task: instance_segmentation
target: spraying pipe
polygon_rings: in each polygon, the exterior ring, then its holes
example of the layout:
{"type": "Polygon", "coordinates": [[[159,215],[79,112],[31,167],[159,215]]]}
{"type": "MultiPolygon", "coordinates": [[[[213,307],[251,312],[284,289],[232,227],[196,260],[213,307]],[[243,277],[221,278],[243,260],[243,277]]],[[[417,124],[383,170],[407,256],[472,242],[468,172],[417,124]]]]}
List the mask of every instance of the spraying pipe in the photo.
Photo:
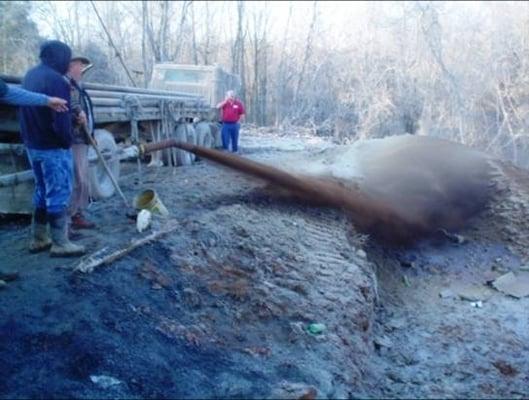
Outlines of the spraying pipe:
{"type": "Polygon", "coordinates": [[[357,187],[347,187],[339,182],[322,178],[297,176],[268,165],[260,163],[228,153],[170,139],[164,141],[140,145],[138,151],[140,155],[174,147],[193,153],[202,158],[210,160],[230,168],[269,182],[283,188],[306,199],[349,211],[355,225],[363,230],[376,233],[384,236],[391,235],[390,240],[405,242],[412,240],[414,236],[422,234],[428,230],[426,222],[419,219],[406,218],[398,214],[393,207],[364,193],[357,187]]]}

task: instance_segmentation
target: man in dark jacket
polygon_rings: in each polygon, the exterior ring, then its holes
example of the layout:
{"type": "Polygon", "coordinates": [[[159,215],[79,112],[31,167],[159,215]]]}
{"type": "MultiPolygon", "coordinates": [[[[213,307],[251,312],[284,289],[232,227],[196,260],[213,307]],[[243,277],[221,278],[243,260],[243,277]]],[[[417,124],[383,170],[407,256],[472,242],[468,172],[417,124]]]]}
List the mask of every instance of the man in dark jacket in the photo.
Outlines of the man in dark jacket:
{"type": "MultiPolygon", "coordinates": [[[[26,147],[35,177],[34,210],[32,229],[33,237],[30,246],[30,251],[35,252],[45,250],[51,246],[51,256],[65,256],[80,255],[84,253],[84,247],[73,244],[68,240],[67,225],[67,210],[72,190],[73,169],[71,147],[72,141],[70,112],[60,113],[41,107],[22,107],[21,112],[21,135],[26,147]],[[47,233],[47,223],[50,223],[51,242],[47,233]]],[[[65,99],[70,105],[70,88],[63,76],[67,71],[71,57],[71,50],[67,45],[59,41],[48,41],[41,46],[40,53],[41,63],[27,72],[22,84],[23,89],[65,99]]]]}

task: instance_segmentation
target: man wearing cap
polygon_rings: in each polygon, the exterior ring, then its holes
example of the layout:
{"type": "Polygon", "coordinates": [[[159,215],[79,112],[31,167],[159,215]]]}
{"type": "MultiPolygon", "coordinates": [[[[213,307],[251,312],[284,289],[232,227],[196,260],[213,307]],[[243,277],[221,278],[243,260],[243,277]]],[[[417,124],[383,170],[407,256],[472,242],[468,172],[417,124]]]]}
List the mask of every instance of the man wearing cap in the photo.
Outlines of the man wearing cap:
{"type": "MultiPolygon", "coordinates": [[[[43,107],[21,107],[20,119],[21,135],[27,150],[35,178],[35,190],[33,200],[35,208],[32,223],[32,238],[29,251],[34,252],[46,250],[51,247],[50,252],[51,256],[69,256],[82,255],[86,249],[69,241],[68,234],[68,219],[67,210],[71,197],[73,171],[71,147],[72,139],[70,112],[59,113],[43,107]],[[47,223],[50,225],[51,241],[48,235],[47,223]]],[[[22,83],[24,89],[64,99],[70,104],[70,89],[63,75],[67,72],[71,57],[71,48],[63,42],[53,40],[45,42],[41,47],[39,55],[41,62],[26,73],[22,83]]]]}
{"type": "Polygon", "coordinates": [[[68,80],[70,87],[72,114],[72,150],[74,166],[74,186],[69,211],[71,218],[71,227],[74,229],[91,229],[95,227],[95,224],[85,219],[84,212],[89,203],[88,162],[88,155],[89,141],[87,135],[93,134],[94,127],[93,110],[90,98],[86,92],[81,86],[82,77],[84,72],[91,67],[90,59],[82,56],[76,56],[71,59],[67,75],[68,80]]]}

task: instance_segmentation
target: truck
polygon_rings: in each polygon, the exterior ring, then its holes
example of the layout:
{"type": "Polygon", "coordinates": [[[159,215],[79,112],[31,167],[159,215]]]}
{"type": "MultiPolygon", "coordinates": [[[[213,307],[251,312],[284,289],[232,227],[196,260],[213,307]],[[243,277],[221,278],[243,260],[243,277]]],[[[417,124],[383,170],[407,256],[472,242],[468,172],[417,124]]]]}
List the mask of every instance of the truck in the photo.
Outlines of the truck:
{"type": "MultiPolygon", "coordinates": [[[[192,153],[177,149],[167,149],[140,160],[132,149],[138,144],[171,139],[211,148],[221,147],[219,116],[215,105],[222,100],[227,89],[239,90],[240,84],[239,77],[226,71],[219,65],[202,66],[168,63],[154,64],[151,80],[147,88],[111,85],[93,82],[88,75],[83,86],[91,97],[94,107],[94,136],[99,150],[108,165],[115,180],[119,180],[122,162],[136,158],[138,169],[148,162],[148,166],[170,165],[174,166],[189,165],[197,160],[192,153]]],[[[0,103],[0,214],[30,214],[32,210],[33,176],[23,143],[20,137],[16,107],[0,103]]],[[[94,200],[110,197],[115,194],[115,188],[94,149],[89,149],[89,170],[90,196],[94,200]]],[[[17,85],[21,84],[21,77],[1,75],[2,79],[8,83],[17,85]]]]}

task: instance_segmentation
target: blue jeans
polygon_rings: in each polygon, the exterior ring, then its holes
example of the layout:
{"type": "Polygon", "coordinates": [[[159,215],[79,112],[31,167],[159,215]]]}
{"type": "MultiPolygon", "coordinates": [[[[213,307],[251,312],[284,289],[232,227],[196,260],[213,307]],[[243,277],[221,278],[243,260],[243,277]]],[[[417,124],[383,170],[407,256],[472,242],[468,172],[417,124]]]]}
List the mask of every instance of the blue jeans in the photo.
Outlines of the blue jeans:
{"type": "Polygon", "coordinates": [[[236,122],[223,122],[221,135],[222,137],[222,144],[224,150],[229,150],[230,139],[231,140],[232,148],[233,153],[238,151],[238,143],[240,124],[236,122]]]}
{"type": "Polygon", "coordinates": [[[59,214],[65,212],[69,204],[72,191],[73,173],[73,167],[72,154],[70,149],[53,149],[47,150],[27,149],[30,162],[33,170],[35,181],[35,190],[33,199],[34,207],[44,209],[51,214],[59,214]]]}

